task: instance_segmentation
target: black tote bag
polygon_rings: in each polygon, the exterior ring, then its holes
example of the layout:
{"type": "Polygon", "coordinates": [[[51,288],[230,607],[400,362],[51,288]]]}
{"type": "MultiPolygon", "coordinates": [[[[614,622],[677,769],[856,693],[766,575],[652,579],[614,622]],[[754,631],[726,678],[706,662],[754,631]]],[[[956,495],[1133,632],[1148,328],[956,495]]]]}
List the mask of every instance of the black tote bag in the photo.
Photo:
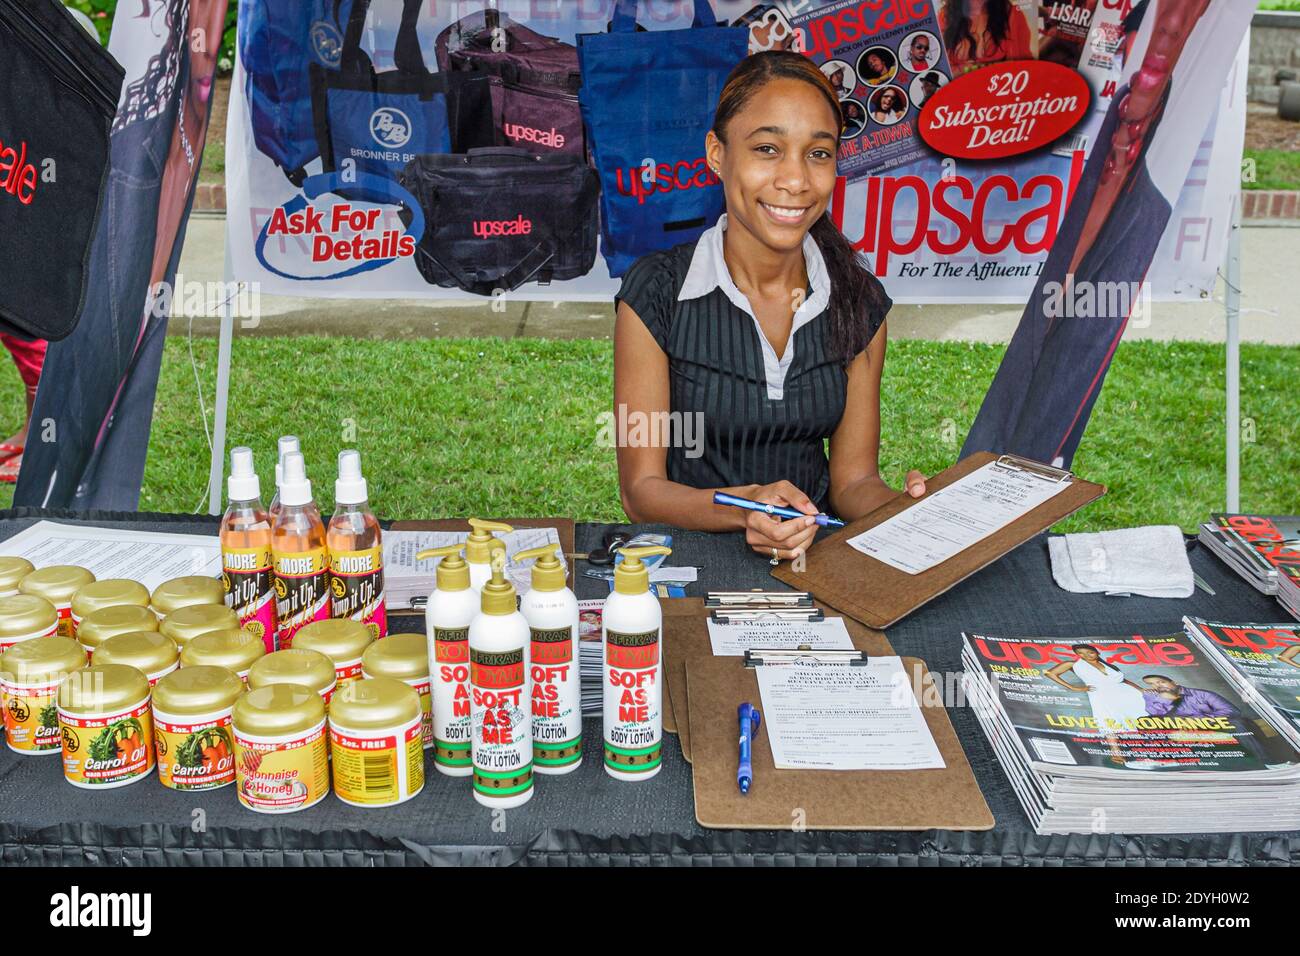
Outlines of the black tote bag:
{"type": "MultiPolygon", "coordinates": [[[[422,155],[404,169],[399,183],[418,200],[426,218],[425,236],[417,247],[416,264],[427,283],[483,295],[512,290],[529,281],[545,282],[571,279],[588,273],[594,264],[598,231],[597,206],[599,183],[596,173],[580,158],[560,155],[540,156],[511,146],[470,150],[467,155],[422,155]]],[[[403,218],[409,220],[410,210],[403,210],[403,218]]]]}
{"type": "Polygon", "coordinates": [[[76,328],[89,279],[88,263],[109,165],[109,138],[124,77],[123,68],[54,0],[0,0],[0,259],[0,330],[26,338],[60,340],[76,328]]]}

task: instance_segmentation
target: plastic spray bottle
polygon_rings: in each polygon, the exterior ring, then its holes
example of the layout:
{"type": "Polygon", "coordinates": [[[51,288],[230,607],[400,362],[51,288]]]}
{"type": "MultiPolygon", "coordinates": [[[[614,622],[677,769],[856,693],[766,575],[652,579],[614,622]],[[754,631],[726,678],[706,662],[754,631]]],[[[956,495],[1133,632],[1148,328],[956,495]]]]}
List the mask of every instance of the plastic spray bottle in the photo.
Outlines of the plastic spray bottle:
{"type": "Polygon", "coordinates": [[[252,450],[246,447],[237,447],[231,451],[231,473],[228,479],[228,505],[219,528],[223,565],[223,582],[227,603],[238,614],[241,627],[262,641],[268,653],[275,651],[276,623],[276,597],[272,581],[272,529],[269,517],[260,499],[260,482],[254,470],[252,450]]]}
{"type": "Polygon", "coordinates": [[[507,809],[524,805],[533,795],[533,744],[530,719],[529,628],[524,616],[516,608],[516,591],[505,575],[505,545],[500,540],[492,542],[491,580],[482,587],[479,612],[469,629],[473,782],[473,796],[478,803],[489,807],[507,809]]]}
{"type": "Polygon", "coordinates": [[[603,708],[604,760],[606,772],[616,779],[632,781],[646,780],[656,775],[661,767],[663,672],[661,647],[662,611],[658,599],[649,591],[649,574],[641,558],[671,554],[671,550],[662,546],[620,548],[624,560],[616,565],[614,589],[604,603],[602,618],[603,708]]]}
{"type": "Polygon", "coordinates": [[[361,472],[360,455],[356,450],[343,450],[338,457],[338,478],[335,484],[336,509],[328,525],[327,542],[330,564],[330,588],[332,599],[332,617],[356,620],[366,625],[376,641],[388,635],[384,585],[382,535],[379,523],[369,508],[367,483],[361,472]]]}
{"type": "Polygon", "coordinates": [[[325,529],[313,500],[311,484],[306,476],[303,456],[293,451],[286,456],[282,475],[281,510],[272,523],[272,548],[277,604],[277,649],[291,649],[294,635],[305,625],[330,618],[329,567],[325,529]]]}
{"type": "Polygon", "coordinates": [[[280,489],[283,479],[283,465],[285,457],[291,453],[301,451],[299,440],[297,436],[288,435],[278,438],[278,447],[277,460],[275,466],[275,491],[268,510],[272,522],[280,509],[280,489]]]}
{"type": "Polygon", "coordinates": [[[544,775],[566,774],[578,768],[582,759],[582,715],[577,645],[579,616],[576,595],[567,587],[565,567],[558,557],[559,544],[554,544],[516,553],[513,560],[518,562],[531,558],[536,559],[531,571],[531,590],[521,598],[520,608],[530,628],[531,713],[535,771],[544,775]]]}
{"type": "Polygon", "coordinates": [[[426,609],[426,625],[433,704],[434,738],[434,767],[442,773],[451,776],[469,776],[473,771],[471,756],[471,700],[469,686],[469,626],[480,610],[480,597],[471,589],[469,569],[462,556],[463,544],[419,551],[417,560],[442,556],[436,571],[437,588],[429,597],[426,609]]]}
{"type": "Polygon", "coordinates": [[[512,526],[503,523],[471,518],[468,522],[472,529],[465,543],[465,558],[469,566],[471,587],[477,594],[491,577],[491,552],[494,532],[509,533],[513,531],[512,526]]]}

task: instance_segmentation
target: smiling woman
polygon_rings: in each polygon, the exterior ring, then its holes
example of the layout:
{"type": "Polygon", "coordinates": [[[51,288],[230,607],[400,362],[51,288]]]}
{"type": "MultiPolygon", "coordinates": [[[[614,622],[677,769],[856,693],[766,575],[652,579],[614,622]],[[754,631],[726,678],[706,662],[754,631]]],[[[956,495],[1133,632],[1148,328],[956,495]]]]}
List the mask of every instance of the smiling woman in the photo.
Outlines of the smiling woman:
{"type": "MultiPolygon", "coordinates": [[[[634,522],[663,522],[703,530],[744,530],[750,547],[777,560],[801,556],[816,533],[815,514],[831,511],[848,521],[867,513],[897,493],[879,477],[880,389],[890,298],[827,214],[836,179],[836,152],[845,119],[831,83],[813,62],[798,53],[771,51],[748,56],[727,78],[705,146],[708,165],[724,186],[727,212],[696,241],[645,256],[628,271],[618,294],[615,340],[615,416],[674,414],[697,423],[704,440],[688,449],[681,437],[618,445],[619,482],[624,509],[634,522]],[[810,517],[786,521],[712,503],[717,490],[773,504],[792,506],[810,517]]],[[[923,495],[925,478],[915,470],[906,477],[909,494],[923,495]]]]}

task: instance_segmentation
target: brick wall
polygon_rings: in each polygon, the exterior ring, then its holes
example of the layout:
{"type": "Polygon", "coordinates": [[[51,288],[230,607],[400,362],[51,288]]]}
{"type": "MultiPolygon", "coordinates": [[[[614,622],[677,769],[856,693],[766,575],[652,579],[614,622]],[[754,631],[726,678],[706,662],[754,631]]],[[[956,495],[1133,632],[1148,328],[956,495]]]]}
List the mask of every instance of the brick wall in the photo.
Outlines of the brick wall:
{"type": "Polygon", "coordinates": [[[1254,14],[1250,34],[1250,51],[1248,81],[1248,100],[1276,105],[1281,94],[1276,73],[1280,70],[1289,70],[1300,76],[1300,13],[1261,11],[1254,14]]]}

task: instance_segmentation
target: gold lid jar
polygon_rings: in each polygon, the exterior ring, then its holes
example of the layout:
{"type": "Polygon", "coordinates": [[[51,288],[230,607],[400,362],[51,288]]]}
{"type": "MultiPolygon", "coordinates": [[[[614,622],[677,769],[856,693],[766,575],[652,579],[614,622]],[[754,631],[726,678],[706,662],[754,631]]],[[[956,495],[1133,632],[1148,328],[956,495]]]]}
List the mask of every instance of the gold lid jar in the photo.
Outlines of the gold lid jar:
{"type": "Polygon", "coordinates": [[[293,648],[264,655],[251,665],[248,674],[248,684],[251,690],[279,684],[287,684],[305,687],[315,692],[328,704],[336,686],[335,668],[329,658],[315,650],[293,648]]]}
{"type": "Polygon", "coordinates": [[[423,714],[422,735],[424,749],[432,749],[436,743],[434,734],[432,688],[428,657],[428,640],[425,635],[417,633],[391,634],[373,643],[363,654],[363,678],[386,677],[401,680],[414,689],[419,697],[423,714]]]}
{"type": "Polygon", "coordinates": [[[232,715],[232,727],[235,743],[238,800],[245,808],[264,813],[285,813],[307,808],[322,800],[329,791],[328,747],[324,700],[310,689],[295,684],[273,684],[248,691],[235,703],[232,715]]]}
{"type": "Polygon", "coordinates": [[[74,625],[79,627],[82,620],[88,615],[96,611],[111,607],[126,606],[149,607],[149,590],[137,581],[126,579],[105,579],[91,582],[80,587],[72,597],[70,609],[74,625]]]}
{"type": "Polygon", "coordinates": [[[35,570],[33,565],[25,559],[17,556],[0,556],[0,597],[7,597],[19,593],[19,585],[22,579],[35,570]]]}
{"type": "Polygon", "coordinates": [[[77,628],[76,638],[87,650],[91,651],[108,639],[116,635],[141,631],[159,631],[159,620],[150,608],[133,605],[120,605],[91,612],[82,619],[77,628]]]}
{"type": "Polygon", "coordinates": [[[199,665],[174,671],[158,681],[153,690],[152,701],[154,710],[178,717],[196,718],[216,711],[229,710],[245,691],[245,686],[231,670],[219,666],[199,665]]]}
{"type": "Polygon", "coordinates": [[[74,594],[82,587],[97,580],[88,569],[71,565],[55,565],[36,570],[24,577],[19,585],[20,594],[33,595],[45,599],[55,607],[59,615],[59,635],[69,637],[75,637],[75,626],[71,614],[71,604],[74,594]]]}
{"type": "Polygon", "coordinates": [[[226,668],[237,674],[242,680],[247,681],[249,670],[256,661],[265,655],[265,646],[262,639],[239,627],[205,633],[197,636],[181,649],[180,662],[182,669],[197,666],[217,666],[226,668]]]}
{"type": "Polygon", "coordinates": [[[225,593],[220,579],[194,575],[175,578],[163,583],[151,594],[151,603],[155,611],[164,617],[183,607],[202,604],[217,605],[225,605],[225,593]]]}
{"type": "Polygon", "coordinates": [[[364,623],[350,619],[332,619],[312,623],[305,626],[294,635],[293,644],[295,649],[313,650],[323,654],[333,662],[337,680],[341,684],[361,678],[363,652],[374,642],[373,633],[364,623]]]}
{"type": "Polygon", "coordinates": [[[92,652],[92,663],[96,665],[109,664],[120,664],[135,667],[146,674],[151,685],[177,668],[179,652],[174,642],[157,631],[139,631],[116,635],[103,642],[92,652]]]}
{"type": "Polygon", "coordinates": [[[329,729],[335,794],[344,802],[359,806],[392,806],[419,794],[424,784],[422,734],[423,714],[417,691],[395,678],[378,677],[351,682],[335,694],[330,706],[329,729]],[[377,780],[372,768],[381,760],[387,765],[386,780],[377,780]]]}
{"type": "Polygon", "coordinates": [[[370,645],[363,654],[363,676],[368,678],[375,677],[388,677],[406,681],[429,677],[428,640],[424,634],[416,633],[393,634],[370,645]]]}
{"type": "Polygon", "coordinates": [[[103,664],[85,668],[68,675],[58,690],[57,703],[62,743],[64,774],[69,783],[82,788],[99,790],[127,785],[145,777],[154,767],[153,725],[150,704],[150,686],[145,674],[135,667],[119,664],[103,664]]]}
{"type": "Polygon", "coordinates": [[[239,618],[237,613],[224,605],[198,604],[179,608],[162,620],[160,627],[160,632],[170,638],[182,649],[192,640],[202,634],[220,630],[239,627],[239,618]]]}
{"type": "Polygon", "coordinates": [[[227,668],[209,666],[185,667],[165,676],[155,685],[152,700],[159,779],[164,786],[179,791],[215,790],[235,782],[235,752],[232,728],[232,708],[244,691],[244,683],[227,668]]]}
{"type": "Polygon", "coordinates": [[[53,754],[61,751],[56,702],[58,689],[67,675],[86,667],[86,652],[74,639],[55,636],[16,644],[0,656],[0,704],[4,709],[4,732],[9,748],[21,754],[53,754]]]}
{"type": "Polygon", "coordinates": [[[0,654],[15,645],[32,639],[46,637],[56,634],[60,623],[60,615],[52,603],[41,597],[25,594],[19,594],[0,599],[0,654]]]}

